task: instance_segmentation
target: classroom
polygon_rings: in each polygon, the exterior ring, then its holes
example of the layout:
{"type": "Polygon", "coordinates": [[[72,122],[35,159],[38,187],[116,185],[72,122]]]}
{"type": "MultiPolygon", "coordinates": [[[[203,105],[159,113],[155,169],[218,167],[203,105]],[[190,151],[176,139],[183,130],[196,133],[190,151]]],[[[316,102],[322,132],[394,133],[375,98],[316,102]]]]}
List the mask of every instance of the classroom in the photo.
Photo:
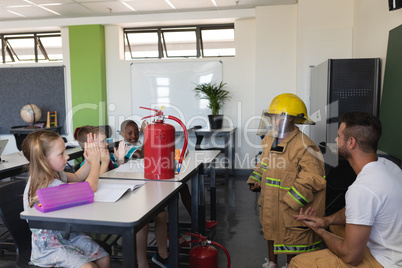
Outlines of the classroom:
{"type": "MultiPolygon", "coordinates": [[[[232,96],[220,111],[224,116],[223,129],[228,131],[224,139],[218,138],[214,147],[224,147],[225,155],[216,156],[216,201],[210,201],[211,191],[206,191],[205,204],[208,215],[210,202],[216,202],[218,221],[215,239],[229,250],[232,256],[232,267],[261,267],[267,257],[267,246],[261,231],[257,203],[259,193],[250,192],[246,183],[256,164],[256,160],[262,152],[261,137],[257,135],[263,111],[269,109],[272,100],[277,96],[284,93],[296,94],[307,107],[307,116],[317,122],[317,126],[303,125],[302,131],[318,145],[322,141],[314,138],[314,127],[326,126],[327,101],[317,103],[314,88],[315,71],[329,60],[362,59],[377,59],[376,93],[373,114],[383,122],[383,138],[378,146],[382,154],[400,166],[402,157],[402,143],[398,142],[394,145],[386,142],[398,139],[398,133],[402,128],[387,118],[399,112],[397,87],[394,83],[402,82],[392,71],[402,71],[402,56],[398,55],[401,62],[389,61],[388,56],[395,56],[399,49],[392,50],[391,33],[396,34],[402,26],[402,9],[390,10],[390,0],[232,0],[202,0],[198,1],[174,0],[145,1],[127,0],[63,0],[59,1],[19,0],[15,4],[0,0],[0,37],[9,34],[44,32],[61,32],[62,62],[19,63],[0,62],[0,71],[16,68],[61,67],[63,77],[61,94],[51,96],[52,86],[47,87],[43,101],[58,103],[62,100],[62,135],[69,142],[74,142],[74,130],[85,125],[102,126],[107,125],[111,127],[111,138],[118,140],[122,121],[132,119],[141,125],[141,118],[153,114],[139,106],[150,107],[154,100],[147,99],[147,90],[135,88],[135,74],[159,68],[169,72],[173,69],[190,69],[194,66],[218,65],[218,76],[232,96]],[[157,27],[186,26],[233,25],[235,55],[218,57],[190,57],[138,59],[126,59],[124,28],[136,28],[149,29],[157,27]],[[244,262],[235,260],[242,247],[229,244],[243,239],[230,237],[230,233],[224,233],[223,226],[231,228],[227,218],[238,207],[239,219],[242,212],[240,203],[250,203],[244,210],[249,220],[236,227],[237,232],[253,223],[256,230],[250,237],[257,240],[255,252],[244,262]]],[[[197,98],[191,89],[172,95],[179,113],[173,115],[179,117],[190,130],[196,125],[208,128],[207,112],[193,109],[189,103],[197,98]],[[192,123],[194,116],[201,120],[192,123]]],[[[15,136],[0,126],[0,140],[9,140],[0,157],[20,152],[15,136]]],[[[17,126],[26,124],[18,115],[15,123],[1,114],[1,121],[17,126]]],[[[196,150],[195,136],[190,133],[188,151],[196,150]]],[[[4,97],[0,86],[1,106],[15,105],[4,97]]],[[[224,267],[227,257],[219,251],[219,267],[224,267]]],[[[29,93],[41,98],[41,88],[35,88],[29,93]]],[[[279,267],[286,264],[285,258],[279,257],[279,267]]],[[[325,141],[329,146],[335,143],[335,137],[325,141]]],[[[181,140],[175,147],[181,149],[185,143],[181,140]]],[[[20,110],[27,102],[23,100],[16,109],[20,110]]],[[[211,173],[205,176],[208,187],[211,173]]],[[[173,110],[169,107],[165,111],[167,116],[173,110]]],[[[347,187],[343,189],[341,198],[344,198],[347,187]]],[[[174,125],[176,130],[181,130],[180,125],[174,125]]],[[[180,217],[182,205],[178,204],[180,217]]],[[[335,133],[339,127],[336,121],[335,133]]],[[[204,142],[212,141],[211,137],[204,142]]]]}

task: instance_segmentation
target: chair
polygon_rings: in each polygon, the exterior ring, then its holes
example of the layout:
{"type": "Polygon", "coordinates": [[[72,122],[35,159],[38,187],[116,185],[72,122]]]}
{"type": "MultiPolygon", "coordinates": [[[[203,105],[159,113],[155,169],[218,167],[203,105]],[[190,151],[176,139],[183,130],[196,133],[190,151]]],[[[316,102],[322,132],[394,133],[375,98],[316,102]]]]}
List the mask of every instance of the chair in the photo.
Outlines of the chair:
{"type": "Polygon", "coordinates": [[[339,162],[337,167],[332,167],[325,163],[327,185],[326,192],[326,200],[325,215],[330,215],[345,207],[345,195],[348,188],[356,179],[356,175],[354,171],[347,160],[339,158],[339,162]]]}
{"type": "Polygon", "coordinates": [[[31,232],[28,223],[24,220],[20,219],[20,214],[23,210],[23,193],[27,182],[23,180],[16,180],[0,183],[0,218],[4,223],[14,242],[0,242],[0,248],[12,250],[15,249],[17,254],[16,265],[18,267],[36,267],[28,264],[31,253],[31,232]]]}
{"type": "MultiPolygon", "coordinates": [[[[24,140],[27,136],[29,134],[25,134],[15,133],[16,134],[12,134],[14,135],[17,147],[17,148],[20,152],[22,149],[22,144],[24,140]]],[[[11,128],[11,129],[24,128],[27,126],[14,126],[12,127],[11,128]]]]}
{"type": "Polygon", "coordinates": [[[204,135],[197,134],[196,128],[197,129],[201,128],[201,126],[194,126],[192,130],[194,130],[194,135],[195,133],[196,139],[195,150],[218,150],[222,153],[226,152],[224,147],[202,147],[201,144],[204,137],[204,135]]]}

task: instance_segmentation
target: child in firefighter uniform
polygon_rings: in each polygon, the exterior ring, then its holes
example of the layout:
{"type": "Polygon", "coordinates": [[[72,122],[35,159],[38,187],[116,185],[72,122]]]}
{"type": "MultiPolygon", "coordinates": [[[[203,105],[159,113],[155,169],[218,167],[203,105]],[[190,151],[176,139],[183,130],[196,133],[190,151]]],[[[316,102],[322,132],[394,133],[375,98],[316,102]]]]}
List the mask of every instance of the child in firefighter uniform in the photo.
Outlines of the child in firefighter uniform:
{"type": "Polygon", "coordinates": [[[307,117],[307,110],[303,101],[297,95],[286,93],[274,98],[265,117],[269,122],[272,128],[265,136],[262,142],[263,150],[260,161],[247,181],[252,191],[261,191],[259,200],[260,214],[260,220],[265,238],[268,242],[268,258],[262,267],[277,268],[277,254],[288,254],[287,258],[288,264],[294,255],[319,249],[321,245],[321,238],[302,223],[294,220],[293,214],[298,214],[301,208],[313,207],[319,216],[324,216],[325,204],[325,194],[326,182],[324,178],[324,167],[321,154],[318,147],[304,134],[294,124],[316,124],[307,117]]]}

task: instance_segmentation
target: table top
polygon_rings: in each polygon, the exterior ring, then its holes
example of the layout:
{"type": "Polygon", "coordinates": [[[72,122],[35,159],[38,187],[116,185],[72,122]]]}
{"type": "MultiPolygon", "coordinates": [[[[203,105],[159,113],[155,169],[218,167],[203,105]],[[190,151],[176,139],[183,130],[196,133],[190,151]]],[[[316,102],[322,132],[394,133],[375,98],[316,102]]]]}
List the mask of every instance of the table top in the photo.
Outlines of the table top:
{"type": "Polygon", "coordinates": [[[40,130],[48,130],[56,132],[59,132],[61,128],[61,126],[46,128],[35,127],[31,127],[27,126],[28,127],[19,127],[10,129],[10,133],[13,134],[28,134],[35,131],[40,130]]]}
{"type": "Polygon", "coordinates": [[[70,156],[70,160],[72,160],[82,156],[84,151],[83,150],[82,148],[78,146],[79,147],[74,147],[66,148],[66,153],[70,156]]]}
{"type": "MultiPolygon", "coordinates": [[[[237,127],[229,127],[218,129],[212,129],[208,127],[204,127],[200,128],[196,128],[198,129],[193,128],[189,128],[188,131],[189,135],[190,135],[196,132],[196,133],[201,134],[219,134],[217,133],[226,134],[230,134],[236,131],[237,129],[237,127]]],[[[181,134],[185,131],[179,128],[175,130],[176,134],[181,134]]]]}
{"type": "Polygon", "coordinates": [[[4,155],[1,156],[2,162],[0,162],[0,172],[4,172],[8,171],[12,169],[24,167],[29,165],[29,161],[26,159],[22,153],[23,152],[17,152],[19,153],[15,153],[4,155]]]}
{"type": "MultiPolygon", "coordinates": [[[[210,151],[189,151],[182,164],[182,168],[180,173],[171,179],[158,180],[164,182],[185,182],[190,179],[190,176],[192,172],[196,171],[200,164],[209,164],[220,154],[220,150],[212,150],[210,151]]],[[[115,179],[137,180],[156,181],[154,180],[146,179],[143,172],[119,172],[115,169],[100,175],[100,179],[115,179]]]]}
{"type": "Polygon", "coordinates": [[[218,132],[225,133],[230,133],[234,132],[237,128],[238,127],[230,127],[218,129],[212,129],[208,127],[204,127],[202,128],[193,130],[198,133],[220,133],[218,132]]]}
{"type": "MultiPolygon", "coordinates": [[[[112,203],[100,202],[96,202],[60,210],[44,213],[40,212],[34,208],[30,208],[29,210],[22,212],[20,216],[22,219],[43,221],[50,222],[57,222],[108,226],[131,227],[137,225],[142,219],[150,213],[163,202],[169,199],[173,194],[177,193],[182,186],[180,182],[169,183],[165,183],[158,181],[149,181],[139,188],[133,191],[126,192],[117,202],[112,203]]],[[[112,181],[117,183],[117,180],[112,181]]]]}

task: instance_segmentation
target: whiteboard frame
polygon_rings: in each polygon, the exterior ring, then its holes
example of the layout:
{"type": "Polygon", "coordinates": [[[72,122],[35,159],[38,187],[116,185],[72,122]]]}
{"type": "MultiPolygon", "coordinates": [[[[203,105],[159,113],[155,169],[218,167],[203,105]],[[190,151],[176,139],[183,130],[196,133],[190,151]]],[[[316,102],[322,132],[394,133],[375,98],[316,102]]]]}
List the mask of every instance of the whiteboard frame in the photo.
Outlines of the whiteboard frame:
{"type": "MultiPolygon", "coordinates": [[[[148,110],[140,109],[140,106],[159,109],[162,105],[166,107],[163,111],[165,115],[171,115],[178,118],[189,128],[196,125],[208,126],[208,115],[212,113],[206,105],[206,100],[200,100],[195,94],[194,89],[197,84],[211,82],[219,84],[223,78],[223,66],[222,61],[192,61],[170,62],[140,62],[131,64],[131,86],[132,110],[133,120],[140,124],[141,118],[155,113],[148,110]]],[[[176,128],[181,129],[176,122],[170,120],[166,123],[173,124],[176,128]]]]}

